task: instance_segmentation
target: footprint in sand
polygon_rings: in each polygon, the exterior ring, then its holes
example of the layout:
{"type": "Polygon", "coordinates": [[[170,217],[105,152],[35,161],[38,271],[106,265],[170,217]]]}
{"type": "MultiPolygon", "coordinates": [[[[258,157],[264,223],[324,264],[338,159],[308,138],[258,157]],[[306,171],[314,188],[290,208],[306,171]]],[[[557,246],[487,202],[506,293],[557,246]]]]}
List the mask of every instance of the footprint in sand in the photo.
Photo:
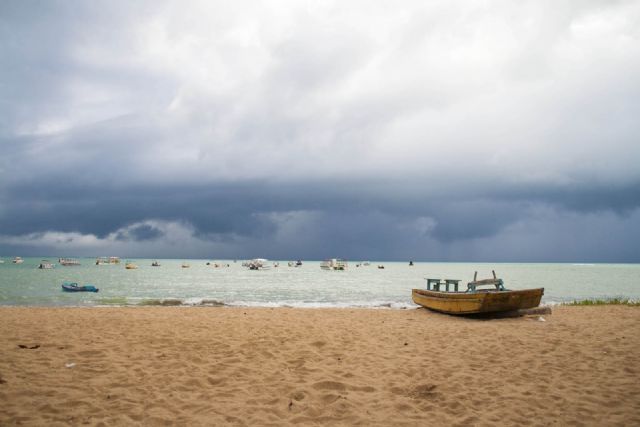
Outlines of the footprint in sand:
{"type": "Polygon", "coordinates": [[[291,396],[293,400],[300,401],[304,400],[306,396],[306,393],[303,391],[296,391],[291,396]]]}
{"type": "Polygon", "coordinates": [[[340,382],[330,381],[323,381],[313,384],[313,388],[317,390],[327,390],[342,391],[346,390],[346,385],[340,382]]]}
{"type": "Polygon", "coordinates": [[[437,385],[433,384],[424,384],[416,387],[407,394],[414,399],[432,399],[437,397],[438,395],[437,389],[437,385]]]}

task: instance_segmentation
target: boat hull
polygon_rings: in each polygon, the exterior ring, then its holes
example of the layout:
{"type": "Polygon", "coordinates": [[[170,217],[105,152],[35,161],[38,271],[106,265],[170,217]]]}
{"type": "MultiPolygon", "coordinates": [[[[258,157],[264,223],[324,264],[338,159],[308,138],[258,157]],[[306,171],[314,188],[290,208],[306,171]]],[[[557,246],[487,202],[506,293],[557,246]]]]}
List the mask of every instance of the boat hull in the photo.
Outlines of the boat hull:
{"type": "Polygon", "coordinates": [[[82,286],[67,284],[63,284],[62,286],[62,290],[66,292],[98,292],[99,290],[100,289],[96,288],[92,285],[88,285],[82,286]]]}
{"type": "Polygon", "coordinates": [[[544,292],[544,287],[535,289],[499,291],[463,292],[456,293],[450,292],[443,292],[419,289],[412,289],[412,298],[415,303],[424,307],[432,310],[450,314],[469,314],[501,312],[538,307],[544,292]]]}

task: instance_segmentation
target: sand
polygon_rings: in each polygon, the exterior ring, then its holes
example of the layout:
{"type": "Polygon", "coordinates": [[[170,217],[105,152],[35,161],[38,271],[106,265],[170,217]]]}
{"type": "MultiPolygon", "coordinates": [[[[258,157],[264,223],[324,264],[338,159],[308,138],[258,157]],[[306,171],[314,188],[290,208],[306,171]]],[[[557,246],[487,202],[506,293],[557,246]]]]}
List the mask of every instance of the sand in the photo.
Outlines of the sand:
{"type": "Polygon", "coordinates": [[[640,425],[640,308],[607,305],[603,307],[559,307],[542,321],[537,317],[483,320],[452,317],[423,310],[186,308],[180,307],[123,308],[0,308],[0,425],[396,425],[640,425]]]}

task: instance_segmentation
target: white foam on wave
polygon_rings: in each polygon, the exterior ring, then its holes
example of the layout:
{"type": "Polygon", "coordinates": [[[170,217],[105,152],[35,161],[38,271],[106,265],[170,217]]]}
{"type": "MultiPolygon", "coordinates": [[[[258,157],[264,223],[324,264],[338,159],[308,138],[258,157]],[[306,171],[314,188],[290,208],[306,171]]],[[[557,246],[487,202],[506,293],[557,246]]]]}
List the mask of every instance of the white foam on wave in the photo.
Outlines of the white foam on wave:
{"type": "Polygon", "coordinates": [[[418,306],[412,303],[402,302],[374,301],[338,302],[294,301],[289,300],[287,301],[271,301],[267,302],[261,301],[233,301],[224,303],[226,306],[235,307],[241,307],[286,308],[356,308],[379,309],[408,309],[417,308],[418,306]]]}

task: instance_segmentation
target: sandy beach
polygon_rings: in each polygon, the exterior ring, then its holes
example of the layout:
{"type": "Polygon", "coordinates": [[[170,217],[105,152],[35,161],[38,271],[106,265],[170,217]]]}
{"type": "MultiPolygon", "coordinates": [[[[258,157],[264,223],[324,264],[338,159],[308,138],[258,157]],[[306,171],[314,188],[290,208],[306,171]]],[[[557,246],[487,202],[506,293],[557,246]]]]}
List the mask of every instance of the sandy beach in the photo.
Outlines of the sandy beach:
{"type": "Polygon", "coordinates": [[[640,425],[640,309],[621,306],[555,308],[551,316],[482,320],[452,317],[421,310],[214,308],[155,307],[143,308],[0,308],[0,425],[461,425],[640,425]]]}

